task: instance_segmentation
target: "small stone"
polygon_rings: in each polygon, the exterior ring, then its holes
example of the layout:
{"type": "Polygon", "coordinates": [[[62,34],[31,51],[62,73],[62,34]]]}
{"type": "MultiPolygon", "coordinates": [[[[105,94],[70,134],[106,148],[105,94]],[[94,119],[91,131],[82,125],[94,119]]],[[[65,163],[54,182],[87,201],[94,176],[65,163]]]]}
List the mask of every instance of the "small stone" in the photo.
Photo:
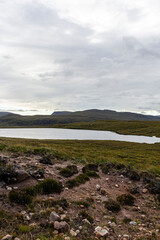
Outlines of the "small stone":
{"type": "Polygon", "coordinates": [[[97,191],[100,191],[101,187],[98,183],[96,186],[97,191]]]}
{"type": "Polygon", "coordinates": [[[132,221],[131,220],[129,224],[134,226],[138,224],[136,223],[138,222],[132,221]]]}
{"type": "Polygon", "coordinates": [[[61,220],[60,216],[55,212],[53,212],[55,211],[51,212],[49,220],[50,222],[59,221],[61,220]]]}
{"type": "Polygon", "coordinates": [[[110,180],[108,179],[110,178],[106,178],[106,181],[110,180]]]}
{"type": "Polygon", "coordinates": [[[89,224],[90,225],[92,224],[86,219],[81,220],[85,223],[89,224]]]}
{"type": "Polygon", "coordinates": [[[80,232],[80,230],[76,230],[77,236],[80,232]]]}
{"type": "Polygon", "coordinates": [[[17,190],[19,188],[17,187],[13,187],[14,190],[17,190]]]}
{"type": "Polygon", "coordinates": [[[142,191],[143,194],[144,192],[144,194],[148,192],[148,191],[145,187],[142,191]]]}
{"type": "Polygon", "coordinates": [[[99,226],[98,225],[95,229],[95,232],[101,236],[104,237],[102,236],[106,236],[109,232],[105,229],[99,226]]]}
{"type": "Polygon", "coordinates": [[[66,215],[64,214],[63,213],[60,217],[62,221],[66,218],[66,215]]]}
{"type": "Polygon", "coordinates": [[[6,186],[6,189],[9,191],[13,190],[12,189],[12,187],[6,186]]]}
{"type": "Polygon", "coordinates": [[[79,229],[82,230],[84,228],[81,226],[79,226],[79,229]]]}
{"type": "Polygon", "coordinates": [[[76,237],[77,235],[77,233],[72,229],[71,228],[70,233],[72,237],[76,237]]]}
{"type": "Polygon", "coordinates": [[[13,239],[15,240],[20,240],[20,239],[16,237],[16,238],[13,239]]]}
{"type": "Polygon", "coordinates": [[[4,236],[1,240],[11,240],[13,236],[8,234],[9,235],[4,236]]]}
{"type": "Polygon", "coordinates": [[[119,185],[117,184],[114,185],[116,186],[114,187],[119,188],[119,185]]]}
{"type": "Polygon", "coordinates": [[[65,237],[64,240],[70,240],[70,237],[65,237]]]}

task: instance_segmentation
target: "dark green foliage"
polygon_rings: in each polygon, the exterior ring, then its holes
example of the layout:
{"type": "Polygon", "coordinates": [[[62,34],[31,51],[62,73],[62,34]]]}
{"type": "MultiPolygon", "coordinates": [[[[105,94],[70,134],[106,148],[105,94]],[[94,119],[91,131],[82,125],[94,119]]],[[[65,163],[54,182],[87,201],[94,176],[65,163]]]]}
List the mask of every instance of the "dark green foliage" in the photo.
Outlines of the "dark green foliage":
{"type": "Polygon", "coordinates": [[[84,201],[75,201],[74,203],[79,206],[83,205],[86,209],[87,208],[89,207],[89,203],[88,203],[84,201]]]}
{"type": "Polygon", "coordinates": [[[53,165],[53,164],[50,157],[48,156],[43,156],[39,161],[40,163],[48,165],[53,165]]]}
{"type": "Polygon", "coordinates": [[[125,224],[126,224],[130,222],[131,221],[132,221],[130,218],[126,217],[121,221],[125,224]]]}
{"type": "Polygon", "coordinates": [[[63,208],[64,209],[68,209],[66,208],[70,205],[69,204],[66,199],[62,198],[64,199],[61,199],[56,201],[52,201],[51,204],[52,206],[56,206],[57,205],[63,208]]]}
{"type": "Polygon", "coordinates": [[[55,180],[51,179],[47,179],[42,182],[38,183],[35,187],[38,193],[45,194],[57,193],[61,193],[63,186],[62,188],[62,183],[59,182],[55,180]]]}
{"type": "Polygon", "coordinates": [[[90,163],[86,165],[82,168],[82,172],[84,173],[92,171],[93,173],[93,171],[96,172],[98,171],[98,164],[92,164],[90,163]]]}
{"type": "Polygon", "coordinates": [[[106,195],[106,191],[103,189],[100,190],[101,195],[105,196],[106,195]]]}
{"type": "Polygon", "coordinates": [[[114,212],[119,212],[121,208],[120,207],[120,206],[117,202],[112,199],[108,199],[110,200],[103,202],[105,203],[104,207],[108,210],[114,212]]]}
{"type": "Polygon", "coordinates": [[[132,194],[138,194],[140,191],[139,187],[135,184],[132,184],[129,188],[129,192],[132,194]]]}
{"type": "Polygon", "coordinates": [[[32,197],[24,192],[22,191],[11,191],[9,194],[9,199],[10,201],[18,204],[25,205],[30,204],[32,201],[32,197]]]}
{"type": "Polygon", "coordinates": [[[73,176],[73,175],[78,173],[78,170],[76,165],[69,165],[65,168],[60,169],[59,174],[60,172],[60,176],[61,175],[68,178],[69,177],[73,176]]]}
{"type": "Polygon", "coordinates": [[[79,215],[84,219],[86,219],[91,223],[95,222],[94,221],[94,219],[85,211],[81,211],[79,215]]]}
{"type": "Polygon", "coordinates": [[[86,183],[84,182],[89,181],[89,177],[85,174],[82,174],[78,175],[75,179],[71,179],[66,182],[66,186],[69,188],[72,188],[80,185],[86,183]]]}
{"type": "Polygon", "coordinates": [[[91,204],[94,203],[94,198],[90,197],[87,197],[86,200],[88,202],[91,204]]]}
{"type": "Polygon", "coordinates": [[[123,194],[117,197],[117,201],[122,205],[127,205],[132,206],[134,203],[135,199],[132,195],[128,194],[123,194]]]}
{"type": "Polygon", "coordinates": [[[150,193],[155,194],[160,194],[160,181],[159,181],[155,179],[155,180],[152,181],[148,184],[147,189],[148,189],[150,193]]]}
{"type": "Polygon", "coordinates": [[[101,169],[102,173],[107,174],[108,174],[109,171],[115,169],[115,164],[110,162],[105,162],[107,163],[101,164],[101,169]]]}
{"type": "Polygon", "coordinates": [[[96,172],[92,171],[87,171],[86,174],[88,177],[95,178],[100,178],[98,174],[96,172]]]}

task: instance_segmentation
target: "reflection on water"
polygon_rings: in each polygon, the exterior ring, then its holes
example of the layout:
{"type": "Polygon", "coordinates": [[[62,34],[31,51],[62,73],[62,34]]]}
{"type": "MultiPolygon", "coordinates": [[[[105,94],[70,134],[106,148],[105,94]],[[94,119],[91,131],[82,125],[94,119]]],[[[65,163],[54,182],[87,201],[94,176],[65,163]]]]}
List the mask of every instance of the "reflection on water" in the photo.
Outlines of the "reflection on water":
{"type": "Polygon", "coordinates": [[[22,138],[37,139],[47,139],[76,140],[113,140],[124,141],[142,143],[149,143],[149,144],[153,143],[160,142],[160,138],[154,137],[139,136],[133,135],[121,135],[113,132],[107,131],[86,130],[80,130],[52,128],[2,128],[4,129],[0,129],[0,137],[22,138]]]}

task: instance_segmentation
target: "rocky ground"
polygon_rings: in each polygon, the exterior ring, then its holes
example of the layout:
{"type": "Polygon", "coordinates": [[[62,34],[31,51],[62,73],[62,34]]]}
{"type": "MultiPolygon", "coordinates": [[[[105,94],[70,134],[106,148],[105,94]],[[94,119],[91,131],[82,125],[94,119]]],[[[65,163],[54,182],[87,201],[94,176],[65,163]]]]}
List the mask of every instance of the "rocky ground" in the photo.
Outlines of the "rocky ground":
{"type": "Polygon", "coordinates": [[[115,239],[119,240],[134,239],[160,239],[160,180],[159,176],[154,176],[146,172],[138,173],[130,168],[120,164],[116,164],[106,163],[102,165],[90,164],[84,166],[55,159],[51,156],[27,155],[23,155],[4,153],[0,155],[0,235],[1,239],[15,239],[13,240],[24,239],[44,240],[51,239],[63,239],[67,240],[72,239],[115,239]]]}

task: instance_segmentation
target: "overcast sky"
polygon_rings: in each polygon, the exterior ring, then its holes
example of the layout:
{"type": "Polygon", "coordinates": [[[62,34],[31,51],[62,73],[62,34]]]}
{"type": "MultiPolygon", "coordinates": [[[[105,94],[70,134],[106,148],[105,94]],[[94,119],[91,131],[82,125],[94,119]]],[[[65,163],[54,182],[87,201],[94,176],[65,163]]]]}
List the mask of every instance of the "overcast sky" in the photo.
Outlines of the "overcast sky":
{"type": "Polygon", "coordinates": [[[144,112],[156,114],[160,112],[160,0],[103,0],[0,0],[0,111],[4,110],[16,112],[22,114],[35,114],[42,113],[49,114],[55,110],[78,110],[95,108],[121,110],[137,112],[144,112]]]}

